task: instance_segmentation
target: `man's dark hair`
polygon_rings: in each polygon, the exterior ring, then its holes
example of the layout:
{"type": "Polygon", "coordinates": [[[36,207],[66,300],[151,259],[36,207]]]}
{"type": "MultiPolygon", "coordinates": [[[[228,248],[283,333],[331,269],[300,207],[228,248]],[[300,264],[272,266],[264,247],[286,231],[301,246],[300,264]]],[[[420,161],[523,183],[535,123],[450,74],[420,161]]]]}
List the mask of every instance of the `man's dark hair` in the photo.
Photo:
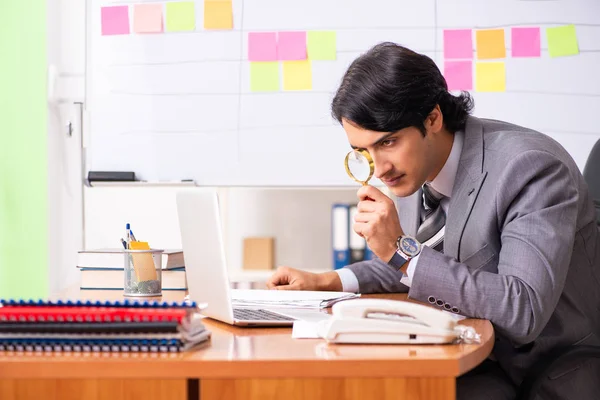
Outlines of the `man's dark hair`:
{"type": "Polygon", "coordinates": [[[350,65],[332,102],[332,115],[340,123],[345,119],[365,129],[382,132],[394,132],[412,126],[416,127],[425,135],[424,121],[435,106],[439,105],[443,115],[445,128],[452,132],[464,129],[467,118],[473,107],[473,100],[468,92],[463,92],[457,97],[448,92],[447,82],[432,59],[394,43],[384,42],[375,46],[355,60],[350,65]]]}

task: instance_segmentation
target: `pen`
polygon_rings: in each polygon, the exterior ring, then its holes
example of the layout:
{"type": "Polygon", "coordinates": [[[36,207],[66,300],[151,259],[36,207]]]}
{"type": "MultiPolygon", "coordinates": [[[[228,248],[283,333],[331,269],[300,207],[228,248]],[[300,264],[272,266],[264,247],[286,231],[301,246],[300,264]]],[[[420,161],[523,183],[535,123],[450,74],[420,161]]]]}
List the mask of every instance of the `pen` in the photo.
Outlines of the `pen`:
{"type": "Polygon", "coordinates": [[[128,222],[126,225],[126,249],[128,249],[130,248],[131,234],[130,225],[128,222]]]}
{"type": "Polygon", "coordinates": [[[134,235],[132,230],[131,229],[129,230],[130,236],[132,241],[137,241],[137,240],[134,235]]]}
{"type": "Polygon", "coordinates": [[[120,239],[125,250],[126,248],[127,250],[127,244],[123,238],[120,239]]]}

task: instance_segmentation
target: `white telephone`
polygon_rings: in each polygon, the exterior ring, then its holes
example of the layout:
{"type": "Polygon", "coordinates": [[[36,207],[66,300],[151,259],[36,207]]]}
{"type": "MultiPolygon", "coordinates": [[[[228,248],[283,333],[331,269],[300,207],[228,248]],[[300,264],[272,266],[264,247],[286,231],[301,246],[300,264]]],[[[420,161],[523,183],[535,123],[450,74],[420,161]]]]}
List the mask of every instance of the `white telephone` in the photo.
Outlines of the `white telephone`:
{"type": "Polygon", "coordinates": [[[478,339],[478,335],[469,327],[456,324],[459,319],[452,314],[419,304],[403,301],[376,299],[357,299],[343,301],[335,304],[332,309],[333,318],[319,322],[318,329],[319,335],[329,343],[351,343],[434,344],[451,343],[459,339],[478,339]]]}

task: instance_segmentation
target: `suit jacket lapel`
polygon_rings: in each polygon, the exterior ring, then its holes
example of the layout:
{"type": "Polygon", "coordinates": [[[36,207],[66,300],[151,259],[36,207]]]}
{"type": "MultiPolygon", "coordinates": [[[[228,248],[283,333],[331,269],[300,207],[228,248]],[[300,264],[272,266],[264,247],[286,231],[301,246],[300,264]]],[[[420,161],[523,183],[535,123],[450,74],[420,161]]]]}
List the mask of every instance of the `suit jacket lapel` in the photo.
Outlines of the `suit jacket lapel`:
{"type": "Polygon", "coordinates": [[[401,226],[405,234],[415,236],[419,226],[420,220],[420,213],[422,198],[422,189],[420,189],[410,196],[401,198],[396,198],[396,204],[399,216],[401,226]]]}
{"type": "Polygon", "coordinates": [[[474,117],[469,117],[465,130],[464,140],[458,169],[454,184],[447,215],[444,242],[444,254],[448,255],[460,260],[460,245],[464,229],[487,173],[483,171],[484,152],[483,143],[483,127],[481,121],[474,117]]]}

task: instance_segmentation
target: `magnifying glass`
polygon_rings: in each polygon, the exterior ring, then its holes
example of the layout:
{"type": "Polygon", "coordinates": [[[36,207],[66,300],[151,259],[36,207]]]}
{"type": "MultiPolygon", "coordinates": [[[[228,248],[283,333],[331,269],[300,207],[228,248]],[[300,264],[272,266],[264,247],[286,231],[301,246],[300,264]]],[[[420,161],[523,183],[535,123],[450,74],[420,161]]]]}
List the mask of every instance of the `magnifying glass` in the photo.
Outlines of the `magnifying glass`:
{"type": "Polygon", "coordinates": [[[374,162],[367,150],[362,149],[360,150],[351,150],[346,156],[344,162],[347,174],[355,181],[365,186],[371,178],[374,172],[374,162]]]}

